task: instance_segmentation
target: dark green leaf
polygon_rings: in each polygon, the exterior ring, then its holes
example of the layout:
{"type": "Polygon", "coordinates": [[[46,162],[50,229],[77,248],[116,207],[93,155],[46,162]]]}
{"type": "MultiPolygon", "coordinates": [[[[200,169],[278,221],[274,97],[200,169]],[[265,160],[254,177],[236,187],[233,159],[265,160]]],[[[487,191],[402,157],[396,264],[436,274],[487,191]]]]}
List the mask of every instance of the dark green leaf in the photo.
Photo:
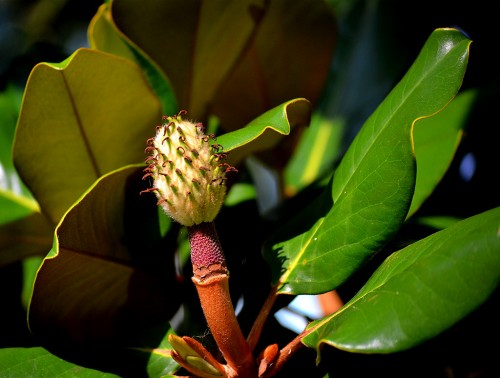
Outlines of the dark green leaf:
{"type": "Polygon", "coordinates": [[[486,300],[500,282],[500,208],[496,208],[457,223],[409,246],[387,258],[363,287],[340,311],[326,318],[311,323],[308,327],[312,332],[303,339],[304,344],[319,351],[320,345],[325,343],[344,350],[365,353],[392,353],[410,348],[439,334],[464,317],[486,300]]]}
{"type": "Polygon", "coordinates": [[[331,194],[334,205],[324,217],[317,219],[313,227],[298,234],[287,234],[286,229],[267,243],[264,253],[273,270],[274,282],[278,285],[280,293],[299,294],[315,294],[334,289],[348,278],[374,253],[384,246],[399,229],[407,214],[413,194],[416,172],[411,134],[414,122],[423,117],[432,115],[444,107],[456,94],[460,87],[467,63],[470,40],[456,29],[437,29],[430,36],[417,59],[404,77],[367,121],[344,156],[334,175],[331,194]]]}
{"type": "Polygon", "coordinates": [[[76,365],[52,354],[45,349],[40,347],[32,348],[8,348],[0,349],[0,376],[5,377],[35,377],[40,378],[44,377],[59,378],[72,378],[76,377],[87,378],[98,378],[119,377],[116,375],[76,365]]]}

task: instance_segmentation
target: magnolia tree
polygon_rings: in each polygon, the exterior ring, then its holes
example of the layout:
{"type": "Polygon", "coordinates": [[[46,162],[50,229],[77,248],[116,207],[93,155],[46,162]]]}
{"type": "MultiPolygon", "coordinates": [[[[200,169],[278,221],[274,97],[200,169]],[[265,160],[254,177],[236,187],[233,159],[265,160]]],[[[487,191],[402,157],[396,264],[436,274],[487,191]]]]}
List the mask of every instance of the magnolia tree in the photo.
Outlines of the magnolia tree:
{"type": "Polygon", "coordinates": [[[460,91],[469,59],[471,39],[456,28],[435,28],[392,89],[374,88],[386,97],[375,107],[363,103],[365,93],[349,93],[358,80],[364,80],[356,50],[345,31],[352,14],[338,3],[317,0],[216,2],[111,0],[102,4],[88,26],[89,47],[79,49],[61,63],[39,63],[33,68],[26,84],[14,136],[1,141],[13,153],[1,161],[14,183],[1,191],[0,262],[4,266],[20,260],[25,262],[24,302],[32,341],[28,348],[17,345],[0,349],[0,371],[8,376],[261,377],[300,375],[324,377],[334,373],[343,360],[321,359],[334,351],[360,359],[412,350],[443,333],[487,301],[498,286],[500,275],[500,208],[496,207],[464,219],[419,216],[419,209],[433,194],[453,160],[477,91],[460,91]],[[326,304],[321,313],[294,334],[277,321],[275,313],[304,295],[326,304]]]}

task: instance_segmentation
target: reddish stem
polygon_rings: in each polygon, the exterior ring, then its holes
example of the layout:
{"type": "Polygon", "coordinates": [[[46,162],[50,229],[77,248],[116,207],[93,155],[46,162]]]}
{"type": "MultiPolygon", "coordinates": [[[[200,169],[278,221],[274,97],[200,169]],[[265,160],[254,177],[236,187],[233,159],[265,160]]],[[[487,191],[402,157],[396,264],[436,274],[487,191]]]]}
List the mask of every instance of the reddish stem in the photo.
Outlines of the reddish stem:
{"type": "Polygon", "coordinates": [[[284,347],[280,351],[278,357],[273,365],[271,365],[267,371],[260,378],[269,378],[277,374],[283,367],[289,359],[293,356],[295,352],[299,350],[304,344],[301,342],[303,338],[313,331],[311,329],[305,330],[284,347]]]}
{"type": "Polygon", "coordinates": [[[251,351],[253,352],[260,338],[261,333],[264,325],[275,302],[277,297],[276,292],[278,287],[273,287],[267,297],[257,317],[247,338],[247,341],[251,351]]]}
{"type": "Polygon", "coordinates": [[[229,368],[228,377],[253,378],[257,377],[257,370],[254,358],[241,330],[236,317],[230,296],[228,280],[229,276],[222,250],[213,222],[206,222],[188,228],[188,235],[191,247],[191,259],[193,266],[193,281],[196,287],[204,314],[208,325],[217,344],[229,368]]]}

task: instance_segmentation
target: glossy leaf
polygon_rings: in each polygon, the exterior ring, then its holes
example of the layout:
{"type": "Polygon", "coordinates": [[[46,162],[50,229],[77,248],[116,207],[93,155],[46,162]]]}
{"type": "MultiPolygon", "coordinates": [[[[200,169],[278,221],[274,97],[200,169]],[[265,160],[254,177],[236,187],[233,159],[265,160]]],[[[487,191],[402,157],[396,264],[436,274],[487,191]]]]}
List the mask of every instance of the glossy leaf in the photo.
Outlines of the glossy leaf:
{"type": "Polygon", "coordinates": [[[217,143],[223,146],[225,152],[230,152],[228,159],[232,164],[236,164],[243,158],[256,152],[272,148],[278,144],[282,139],[282,137],[290,134],[294,127],[307,125],[310,119],[311,105],[309,101],[302,98],[288,101],[264,113],[252,121],[243,128],[222,135],[217,137],[217,143]]]}
{"type": "Polygon", "coordinates": [[[161,118],[160,104],[136,65],[122,58],[88,49],[80,49],[65,61],[59,64],[40,63],[32,70],[26,88],[14,145],[14,161],[21,176],[36,198],[43,212],[55,224],[78,197],[100,176],[124,165],[143,161],[145,141],[154,133],[154,128],[161,118]]]}
{"type": "Polygon", "coordinates": [[[461,140],[466,121],[477,96],[477,91],[470,90],[460,94],[441,112],[431,117],[420,120],[416,123],[414,130],[414,138],[415,152],[417,163],[417,178],[415,190],[410,209],[407,216],[408,218],[416,212],[420,206],[431,194],[446,172],[450,165],[461,140]]]}
{"type": "Polygon", "coordinates": [[[140,191],[146,189],[146,182],[141,181],[143,165],[132,165],[107,174],[97,181],[86,193],[64,216],[57,228],[53,248],[40,267],[35,282],[29,309],[29,323],[31,331],[41,339],[48,338],[52,340],[91,342],[100,340],[127,339],[143,328],[151,327],[160,321],[167,321],[177,309],[180,299],[175,278],[173,250],[175,246],[175,239],[164,239],[160,231],[156,201],[153,195],[139,195],[140,191]]]}
{"type": "Polygon", "coordinates": [[[99,378],[118,377],[118,375],[83,367],[65,360],[53,354],[41,347],[34,347],[32,348],[6,348],[0,349],[0,376],[5,377],[42,377],[65,378],[72,378],[77,376],[83,378],[99,378]]]}
{"type": "Polygon", "coordinates": [[[113,20],[120,30],[158,64],[172,83],[181,108],[188,110],[191,117],[203,121],[212,113],[216,114],[224,131],[238,129],[266,111],[293,98],[303,97],[313,101],[319,96],[331,59],[335,38],[335,23],[332,13],[322,1],[294,1],[292,7],[290,2],[280,1],[267,2],[260,0],[205,2],[192,1],[170,2],[143,1],[139,8],[132,0],[113,0],[111,8],[113,20]]]}
{"type": "Polygon", "coordinates": [[[338,312],[328,317],[311,323],[308,327],[312,332],[302,340],[304,344],[319,351],[321,344],[328,344],[343,350],[365,353],[391,353],[411,348],[439,334],[464,317],[487,299],[500,282],[500,239],[498,233],[500,225],[500,208],[495,208],[457,223],[424,239],[420,240],[393,254],[385,260],[358,293],[338,312]]]}
{"type": "Polygon", "coordinates": [[[420,118],[429,116],[440,110],[454,97],[461,85],[467,62],[470,40],[456,29],[437,29],[430,36],[416,60],[405,76],[367,121],[344,156],[334,175],[331,194],[334,205],[324,217],[318,219],[312,227],[299,233],[287,233],[286,229],[267,243],[264,253],[273,270],[274,283],[278,285],[280,293],[297,294],[315,294],[334,289],[348,278],[374,253],[380,249],[399,229],[407,214],[413,193],[416,173],[411,135],[414,122],[420,118]]]}

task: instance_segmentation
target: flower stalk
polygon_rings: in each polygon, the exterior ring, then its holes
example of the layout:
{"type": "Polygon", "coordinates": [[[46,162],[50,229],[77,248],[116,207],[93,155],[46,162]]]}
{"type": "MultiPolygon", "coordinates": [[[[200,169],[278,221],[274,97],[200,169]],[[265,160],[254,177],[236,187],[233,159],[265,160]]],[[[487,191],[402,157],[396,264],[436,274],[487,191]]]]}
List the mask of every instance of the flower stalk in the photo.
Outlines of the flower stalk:
{"type": "Polygon", "coordinates": [[[231,370],[229,376],[242,377],[257,377],[254,358],[239,326],[230,297],[229,286],[229,273],[226,267],[224,255],[213,222],[188,227],[188,235],[191,247],[191,259],[193,267],[193,275],[192,280],[196,287],[204,314],[213,336],[223,356],[231,370]]]}
{"type": "Polygon", "coordinates": [[[159,204],[172,219],[187,227],[191,250],[191,260],[193,268],[192,280],[197,290],[202,308],[208,325],[226,363],[225,366],[215,362],[214,357],[199,344],[190,338],[173,336],[169,338],[175,350],[172,355],[179,364],[197,376],[206,377],[224,376],[230,378],[257,378],[257,369],[255,359],[238,323],[231,300],[229,289],[229,275],[224,254],[213,222],[224,201],[226,193],[226,173],[236,170],[223,161],[227,154],[223,153],[222,146],[211,142],[216,138],[205,134],[202,123],[195,123],[183,119],[184,112],[180,112],[177,116],[164,117],[165,123],[156,127],[156,135],[148,140],[145,152],[149,154],[143,179],[153,179],[152,187],[142,192],[154,192],[159,204]]]}

